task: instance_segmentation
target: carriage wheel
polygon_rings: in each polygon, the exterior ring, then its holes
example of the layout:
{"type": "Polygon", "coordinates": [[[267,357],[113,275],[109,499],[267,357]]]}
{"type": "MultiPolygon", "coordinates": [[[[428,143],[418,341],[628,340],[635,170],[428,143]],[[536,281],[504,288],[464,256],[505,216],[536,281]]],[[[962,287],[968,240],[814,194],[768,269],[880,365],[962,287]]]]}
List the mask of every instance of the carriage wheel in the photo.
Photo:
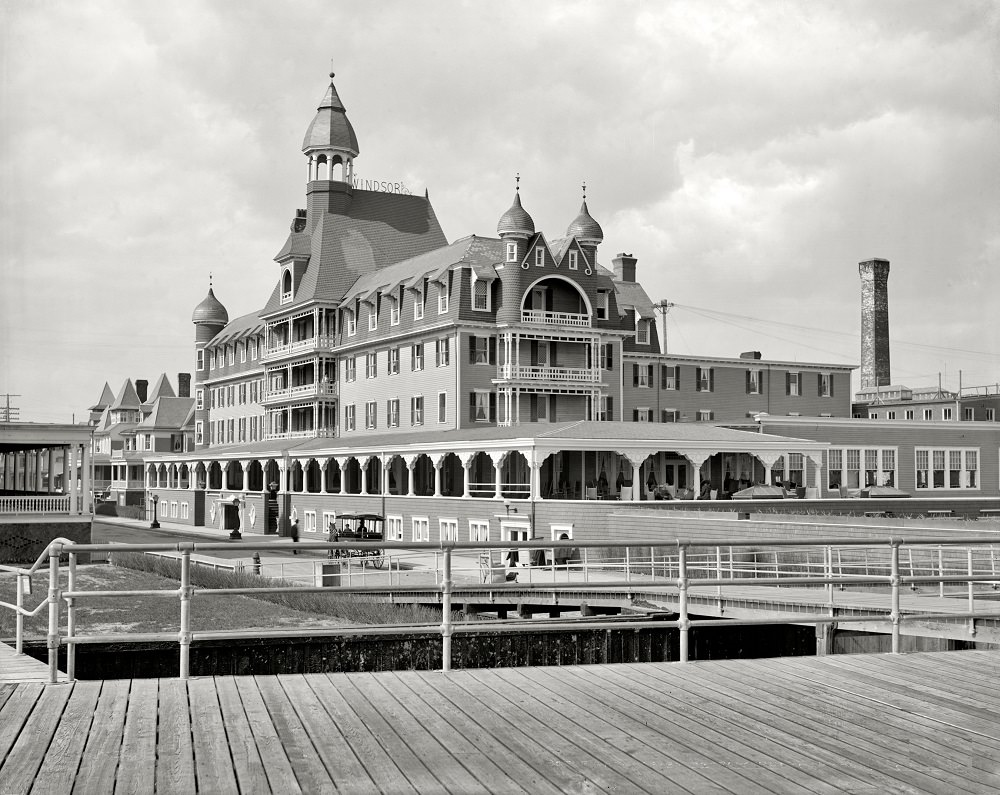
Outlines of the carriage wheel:
{"type": "Polygon", "coordinates": [[[376,550],[371,558],[371,562],[374,567],[380,569],[384,566],[384,554],[382,550],[376,550]]]}

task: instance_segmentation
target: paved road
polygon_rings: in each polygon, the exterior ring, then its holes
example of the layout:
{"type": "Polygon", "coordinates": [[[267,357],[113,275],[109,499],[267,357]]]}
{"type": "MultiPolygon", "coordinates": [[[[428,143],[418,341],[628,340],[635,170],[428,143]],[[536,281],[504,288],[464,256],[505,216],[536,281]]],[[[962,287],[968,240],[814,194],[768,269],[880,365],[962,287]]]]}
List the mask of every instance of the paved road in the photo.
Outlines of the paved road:
{"type": "MultiPolygon", "coordinates": [[[[212,542],[229,540],[227,536],[219,533],[207,533],[203,530],[188,530],[175,527],[156,529],[151,529],[141,523],[126,523],[102,521],[100,517],[94,520],[92,538],[93,543],[175,543],[180,541],[212,542]]],[[[275,549],[266,553],[268,557],[275,556],[286,556],[292,559],[292,551],[283,549],[289,544],[288,539],[271,536],[253,535],[253,542],[274,543],[275,549]]],[[[232,541],[232,550],[212,551],[212,557],[229,559],[250,557],[252,552],[242,548],[240,542],[232,541]]]]}

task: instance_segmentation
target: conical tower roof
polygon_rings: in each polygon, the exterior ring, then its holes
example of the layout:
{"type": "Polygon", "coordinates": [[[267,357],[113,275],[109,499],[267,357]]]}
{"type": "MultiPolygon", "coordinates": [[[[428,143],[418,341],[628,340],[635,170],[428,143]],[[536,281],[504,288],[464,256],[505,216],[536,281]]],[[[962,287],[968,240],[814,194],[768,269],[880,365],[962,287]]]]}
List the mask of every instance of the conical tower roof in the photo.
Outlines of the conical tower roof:
{"type": "Polygon", "coordinates": [[[114,394],[111,389],[107,381],[104,386],[99,399],[97,403],[90,407],[89,411],[102,411],[111,405],[115,398],[114,394]]]}
{"type": "Polygon", "coordinates": [[[533,235],[535,231],[533,219],[522,207],[519,192],[517,190],[512,205],[501,217],[497,226],[498,235],[510,234],[533,235]]]}
{"type": "Polygon", "coordinates": [[[195,309],[192,316],[192,322],[196,324],[209,324],[225,326],[229,320],[228,312],[215,296],[212,288],[210,286],[207,296],[195,309]]]}
{"type": "Polygon", "coordinates": [[[333,83],[334,74],[330,73],[331,82],[304,137],[302,151],[307,153],[313,150],[343,150],[356,157],[359,153],[359,147],[356,134],[346,114],[346,110],[333,83]]]}
{"type": "Polygon", "coordinates": [[[603,241],[603,230],[597,221],[590,215],[586,200],[584,198],[579,214],[570,225],[567,230],[567,236],[575,237],[579,240],[595,241],[599,243],[603,241]]]}
{"type": "Polygon", "coordinates": [[[126,379],[114,402],[110,407],[111,410],[132,409],[138,409],[142,406],[139,398],[131,379],[126,379]]]}

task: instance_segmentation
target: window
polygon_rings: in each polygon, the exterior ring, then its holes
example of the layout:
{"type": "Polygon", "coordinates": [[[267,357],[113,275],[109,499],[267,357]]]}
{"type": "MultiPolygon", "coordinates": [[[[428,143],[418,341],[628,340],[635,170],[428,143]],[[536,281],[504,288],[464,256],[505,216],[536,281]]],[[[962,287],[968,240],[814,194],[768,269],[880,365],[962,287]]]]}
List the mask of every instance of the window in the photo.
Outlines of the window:
{"type": "MultiPolygon", "coordinates": [[[[612,343],[602,343],[600,346],[600,365],[602,369],[608,370],[612,370],[614,365],[614,347],[612,343]]],[[[588,347],[588,357],[589,355],[589,349],[588,347]]]]}
{"type": "Polygon", "coordinates": [[[356,316],[353,309],[346,309],[344,312],[344,316],[346,323],[347,333],[348,337],[356,335],[356,316]]]}
{"type": "Polygon", "coordinates": [[[933,409],[923,409],[923,413],[922,415],[924,421],[929,421],[933,420],[933,409]]]}
{"type": "Polygon", "coordinates": [[[665,390],[678,390],[680,387],[680,366],[673,366],[661,365],[661,388],[665,390]]]}
{"type": "Polygon", "coordinates": [[[446,282],[438,282],[438,314],[446,314],[449,310],[449,294],[448,287],[446,282]]]}
{"type": "Polygon", "coordinates": [[[943,489],[947,490],[978,489],[978,449],[962,448],[928,449],[917,448],[915,452],[916,472],[916,489],[943,489]]]}
{"type": "Polygon", "coordinates": [[[229,419],[227,422],[227,439],[230,444],[235,441],[235,419],[229,419]]]}
{"type": "Polygon", "coordinates": [[[421,371],[424,367],[423,343],[418,343],[411,346],[411,371],[421,371]]]}
{"type": "Polygon", "coordinates": [[[399,427],[399,399],[391,399],[387,401],[387,426],[391,428],[399,427]]]}
{"type": "Polygon", "coordinates": [[[535,250],[535,267],[544,267],[544,247],[537,247],[535,250]]]}
{"type": "Polygon", "coordinates": [[[953,419],[953,409],[950,407],[943,407],[942,410],[942,420],[949,421],[953,419]]]}
{"type": "Polygon", "coordinates": [[[913,420],[914,418],[914,411],[911,409],[907,409],[909,410],[905,410],[905,419],[908,420],[913,420]]]}
{"type": "Polygon", "coordinates": [[[228,358],[228,365],[235,365],[235,345],[227,346],[228,358]]]}
{"type": "Polygon", "coordinates": [[[239,418],[238,433],[238,441],[243,442],[247,441],[246,436],[246,418],[244,417],[239,418]]]}
{"type": "Polygon", "coordinates": [[[387,366],[389,375],[397,375],[399,372],[399,361],[400,351],[398,347],[396,348],[389,349],[388,354],[388,362],[387,366]]]}
{"type": "Polygon", "coordinates": [[[217,352],[215,351],[210,351],[208,355],[209,355],[209,366],[210,370],[214,370],[216,368],[217,352]]]}
{"type": "Polygon", "coordinates": [[[636,333],[636,343],[644,345],[649,344],[649,321],[642,319],[637,320],[636,333]]]}
{"type": "Polygon", "coordinates": [[[443,423],[447,422],[447,392],[439,392],[438,397],[438,423],[443,423]]]}
{"type": "Polygon", "coordinates": [[[891,420],[895,420],[896,418],[896,411],[894,410],[888,410],[887,413],[887,419],[891,420]]]}
{"type": "Polygon", "coordinates": [[[832,375],[828,373],[819,373],[817,378],[818,392],[818,397],[833,397],[833,384],[832,375]]]}
{"type": "Polygon", "coordinates": [[[447,518],[449,519],[441,518],[439,522],[440,541],[458,541],[458,524],[457,519],[447,518]]]}
{"type": "Polygon", "coordinates": [[[344,427],[346,431],[355,431],[355,404],[350,404],[345,406],[345,416],[344,427]]]}
{"type": "Polygon", "coordinates": [[[198,349],[196,353],[196,370],[200,371],[204,369],[204,349],[198,349]]]}
{"type": "Polygon", "coordinates": [[[871,419],[878,419],[879,415],[877,411],[873,411],[869,410],[868,414],[868,418],[871,419]]]}
{"type": "Polygon", "coordinates": [[[435,341],[435,362],[437,367],[445,367],[450,365],[450,342],[449,338],[442,338],[435,341]]]}
{"type": "Polygon", "coordinates": [[[247,347],[248,343],[245,341],[239,343],[240,353],[240,359],[241,363],[245,363],[247,360],[247,347]]]}
{"type": "Polygon", "coordinates": [[[506,262],[517,262],[517,247],[516,243],[512,242],[508,242],[506,245],[506,262]]]}
{"type": "Polygon", "coordinates": [[[469,336],[469,361],[473,364],[495,364],[496,352],[496,342],[494,337],[483,337],[469,336]]]}
{"type": "Polygon", "coordinates": [[[714,418],[714,412],[711,410],[699,410],[697,413],[697,417],[698,421],[712,421],[714,418]]]}
{"type": "Polygon", "coordinates": [[[185,519],[185,520],[189,519],[189,503],[185,501],[180,503],[180,518],[185,519]]]}
{"type": "Polygon", "coordinates": [[[255,338],[250,342],[252,342],[251,349],[251,359],[255,361],[258,357],[259,338],[255,338]]]}
{"type": "Polygon", "coordinates": [[[345,359],[345,365],[344,369],[345,373],[345,382],[354,382],[356,379],[356,358],[352,356],[345,359]]]}
{"type": "Polygon", "coordinates": [[[649,408],[637,408],[633,410],[633,422],[647,423],[653,421],[653,410],[649,408]]]}
{"type": "Polygon", "coordinates": [[[321,531],[326,532],[333,532],[335,528],[336,516],[336,511],[324,511],[322,514],[322,518],[321,531]]]}
{"type": "Polygon", "coordinates": [[[643,388],[647,388],[651,387],[653,376],[653,364],[645,365],[633,364],[633,387],[643,388]]]}
{"type": "Polygon", "coordinates": [[[569,270],[578,270],[578,252],[575,250],[571,250],[569,253],[568,266],[569,270]]]}
{"type": "Polygon", "coordinates": [[[304,513],[304,526],[303,528],[304,532],[308,532],[313,533],[317,532],[317,515],[315,510],[306,510],[304,513]]]}
{"type": "Polygon", "coordinates": [[[377,331],[378,312],[377,307],[377,296],[376,298],[376,302],[368,304],[368,331],[377,331]]]}
{"type": "MultiPolygon", "coordinates": [[[[837,490],[842,486],[851,489],[858,489],[879,486],[895,486],[897,481],[896,472],[896,448],[857,448],[835,449],[831,448],[828,452],[828,489],[837,490]]],[[[795,481],[801,485],[804,481],[795,481]]]]}
{"type": "Polygon", "coordinates": [[[403,541],[403,516],[387,516],[386,523],[386,530],[387,540],[394,541],[403,541]]]}
{"type": "Polygon", "coordinates": [[[368,353],[366,356],[366,379],[372,379],[376,378],[377,374],[376,370],[377,366],[377,355],[374,353],[368,353]]]}
{"type": "Polygon", "coordinates": [[[746,377],[746,390],[747,394],[762,394],[763,390],[763,372],[761,369],[754,368],[747,370],[746,377]]]}
{"type": "Polygon", "coordinates": [[[195,428],[195,443],[200,445],[204,443],[204,426],[203,421],[197,421],[195,428]]]}
{"type": "Polygon", "coordinates": [[[484,390],[476,390],[470,393],[470,421],[477,423],[490,423],[495,422],[495,395],[492,391],[484,390]]]}
{"type": "Polygon", "coordinates": [[[714,372],[713,368],[706,368],[698,367],[697,372],[696,391],[701,391],[710,392],[714,391],[714,372]]]}
{"type": "Polygon", "coordinates": [[[662,417],[661,421],[665,423],[675,423],[680,421],[680,415],[678,410],[674,409],[662,409],[662,417]]]}
{"type": "Polygon", "coordinates": [[[425,517],[412,517],[412,542],[424,542],[429,541],[429,520],[425,517]]]}
{"type": "Polygon", "coordinates": [[[371,430],[376,428],[376,405],[375,401],[368,401],[366,404],[366,429],[371,430]]]}
{"type": "Polygon", "coordinates": [[[608,297],[608,292],[606,291],[598,290],[596,297],[596,303],[595,307],[597,320],[608,320],[608,306],[609,302],[608,297]]]}
{"type": "Polygon", "coordinates": [[[421,289],[414,291],[414,320],[422,320],[424,316],[424,293],[421,289]]]}
{"type": "Polygon", "coordinates": [[[411,425],[418,426],[423,424],[423,396],[413,396],[411,399],[411,425]]]}
{"type": "Polygon", "coordinates": [[[199,387],[196,391],[196,409],[200,410],[204,409],[204,389],[199,387]]]}
{"type": "Polygon", "coordinates": [[[963,421],[970,421],[974,420],[974,409],[967,407],[963,409],[963,421]]]}
{"type": "Polygon", "coordinates": [[[473,309],[477,311],[489,311],[489,300],[490,296],[489,285],[487,281],[476,279],[473,283],[473,309]]]}
{"type": "Polygon", "coordinates": [[[490,542],[490,529],[488,521],[473,520],[469,520],[469,542],[490,542]]]}
{"type": "Polygon", "coordinates": [[[986,408],[985,413],[984,420],[991,422],[995,421],[995,408],[986,408]]]}
{"type": "Polygon", "coordinates": [[[397,297],[394,296],[390,298],[390,325],[393,326],[399,325],[400,321],[400,316],[399,301],[397,297]]]}

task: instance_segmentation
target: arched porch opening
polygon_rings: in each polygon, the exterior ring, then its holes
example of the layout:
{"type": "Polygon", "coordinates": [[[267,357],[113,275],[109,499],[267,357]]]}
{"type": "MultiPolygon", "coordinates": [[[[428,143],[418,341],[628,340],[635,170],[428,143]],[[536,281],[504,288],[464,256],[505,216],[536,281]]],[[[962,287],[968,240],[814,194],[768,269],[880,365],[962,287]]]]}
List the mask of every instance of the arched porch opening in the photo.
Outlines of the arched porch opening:
{"type": "Polygon", "coordinates": [[[322,474],[319,463],[314,459],[310,459],[306,464],[304,470],[305,491],[308,493],[319,493],[322,489],[322,474]]]}
{"type": "Polygon", "coordinates": [[[355,457],[350,457],[345,465],[343,474],[344,480],[344,493],[349,494],[361,494],[361,470],[359,462],[355,457]]]}
{"type": "Polygon", "coordinates": [[[584,453],[575,451],[556,451],[546,457],[540,468],[540,496],[544,499],[580,499],[582,495],[582,490],[584,463],[584,453]]]}
{"type": "Polygon", "coordinates": [[[324,474],[324,486],[326,492],[335,494],[340,493],[341,487],[341,470],[340,466],[336,460],[331,458],[326,460],[326,466],[324,474]]]}
{"type": "Polygon", "coordinates": [[[289,491],[295,493],[299,493],[303,491],[303,471],[302,462],[295,460],[290,463],[288,474],[288,481],[289,491]]]}
{"type": "Polygon", "coordinates": [[[367,494],[377,495],[382,493],[382,469],[380,456],[371,456],[365,464],[365,484],[367,494]]]}
{"type": "Polygon", "coordinates": [[[472,497],[483,498],[491,498],[495,496],[495,488],[496,470],[492,458],[486,452],[479,452],[473,458],[469,470],[469,492],[472,497]]]}
{"type": "Polygon", "coordinates": [[[387,474],[387,482],[388,488],[387,493],[391,495],[404,496],[409,493],[409,471],[405,461],[400,455],[393,455],[388,459],[387,474]]]}
{"type": "Polygon", "coordinates": [[[414,463],[413,470],[413,493],[418,496],[434,496],[434,483],[435,473],[433,463],[428,454],[420,454],[414,463]]]}
{"type": "Polygon", "coordinates": [[[191,471],[190,466],[186,463],[181,463],[178,470],[179,484],[179,488],[183,490],[189,489],[191,485],[190,479],[191,477],[191,471]]]}
{"type": "Polygon", "coordinates": [[[531,483],[530,479],[531,469],[525,456],[518,451],[510,451],[504,456],[501,466],[501,495],[506,498],[517,499],[528,499],[531,494],[531,483]]]}
{"type": "Polygon", "coordinates": [[[441,465],[441,496],[462,496],[464,492],[464,468],[461,460],[455,453],[448,453],[444,458],[441,465]]]}
{"type": "Polygon", "coordinates": [[[262,465],[259,461],[255,460],[248,465],[248,491],[260,492],[264,490],[265,479],[262,465]]]}
{"type": "Polygon", "coordinates": [[[240,462],[234,460],[229,462],[226,467],[225,489],[229,490],[240,491],[243,489],[243,468],[240,462]]]}

